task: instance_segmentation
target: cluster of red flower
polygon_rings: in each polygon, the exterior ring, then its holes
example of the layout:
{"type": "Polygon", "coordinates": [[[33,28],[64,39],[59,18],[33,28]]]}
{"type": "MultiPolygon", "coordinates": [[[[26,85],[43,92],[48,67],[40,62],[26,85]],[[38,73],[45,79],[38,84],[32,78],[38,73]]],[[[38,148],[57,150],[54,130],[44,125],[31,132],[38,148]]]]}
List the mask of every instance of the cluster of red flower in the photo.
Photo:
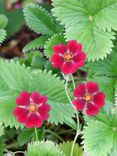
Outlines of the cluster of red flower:
{"type": "MultiPolygon", "coordinates": [[[[20,123],[24,123],[28,128],[38,127],[42,126],[43,122],[49,118],[50,105],[47,104],[47,97],[41,95],[37,92],[33,92],[30,96],[30,93],[26,92],[22,92],[20,96],[21,97],[16,98],[17,108],[15,108],[14,113],[20,123]]],[[[86,59],[86,55],[87,54],[82,51],[82,44],[76,42],[78,41],[74,40],[73,40],[68,42],[67,46],[60,44],[54,46],[54,53],[50,60],[53,64],[53,67],[61,69],[62,73],[67,74],[72,74],[76,72],[78,68],[83,67],[86,59]]],[[[73,100],[73,104],[76,108],[79,111],[86,110],[86,114],[90,116],[96,115],[100,112],[100,108],[104,106],[105,104],[105,97],[106,97],[104,93],[99,91],[99,88],[97,83],[93,82],[89,82],[86,84],[79,84],[75,90],[74,91],[74,95],[75,99],[73,100]]]]}

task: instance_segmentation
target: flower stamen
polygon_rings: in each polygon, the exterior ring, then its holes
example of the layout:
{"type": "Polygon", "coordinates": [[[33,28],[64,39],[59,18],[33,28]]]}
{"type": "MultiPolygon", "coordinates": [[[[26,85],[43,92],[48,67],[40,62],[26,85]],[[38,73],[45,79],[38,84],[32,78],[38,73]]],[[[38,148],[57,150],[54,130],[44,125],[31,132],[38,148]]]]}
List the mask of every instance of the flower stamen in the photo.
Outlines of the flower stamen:
{"type": "Polygon", "coordinates": [[[28,108],[28,109],[31,113],[35,113],[37,110],[37,105],[35,103],[31,103],[28,108]]]}
{"type": "Polygon", "coordinates": [[[93,98],[92,94],[88,93],[85,95],[85,100],[86,102],[90,102],[94,99],[93,98]]]}
{"type": "Polygon", "coordinates": [[[73,57],[72,53],[68,52],[64,54],[64,57],[65,61],[70,61],[74,58],[73,57]]]}

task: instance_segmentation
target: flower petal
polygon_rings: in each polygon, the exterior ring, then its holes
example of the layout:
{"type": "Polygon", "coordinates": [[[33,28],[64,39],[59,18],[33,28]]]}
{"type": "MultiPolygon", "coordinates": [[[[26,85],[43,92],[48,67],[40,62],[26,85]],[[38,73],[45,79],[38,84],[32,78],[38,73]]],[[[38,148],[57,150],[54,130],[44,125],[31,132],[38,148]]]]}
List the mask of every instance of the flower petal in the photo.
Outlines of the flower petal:
{"type": "Polygon", "coordinates": [[[95,105],[88,103],[86,111],[86,114],[90,116],[93,116],[99,113],[100,112],[100,108],[95,105]]]}
{"type": "Polygon", "coordinates": [[[38,104],[42,103],[46,103],[48,99],[47,96],[42,95],[44,96],[41,95],[37,92],[33,92],[31,96],[32,99],[34,103],[38,104]]]}
{"type": "Polygon", "coordinates": [[[40,115],[43,120],[47,120],[49,117],[48,111],[49,112],[51,108],[50,105],[46,104],[43,104],[42,106],[38,108],[38,111],[40,115]]]}
{"type": "Polygon", "coordinates": [[[59,68],[63,65],[64,61],[64,58],[63,57],[58,55],[59,54],[53,54],[52,59],[51,57],[50,61],[53,62],[53,66],[57,68],[59,68]]]}
{"type": "Polygon", "coordinates": [[[83,48],[81,43],[77,43],[78,47],[77,48],[77,52],[81,52],[83,48]]]}
{"type": "Polygon", "coordinates": [[[33,113],[29,115],[27,120],[26,120],[25,124],[28,128],[32,128],[37,127],[37,128],[42,126],[43,122],[40,116],[35,113],[33,113]]]}
{"type": "Polygon", "coordinates": [[[17,107],[16,109],[15,107],[13,114],[17,117],[18,121],[22,123],[26,121],[28,117],[29,112],[28,109],[23,108],[19,107],[17,107]]]}
{"type": "Polygon", "coordinates": [[[87,86],[88,93],[92,93],[91,94],[98,92],[99,88],[97,83],[95,82],[89,82],[86,84],[87,86]]]}
{"type": "Polygon", "coordinates": [[[86,93],[86,88],[85,84],[82,83],[78,85],[78,86],[74,91],[74,96],[77,97],[84,97],[86,93]]]}
{"type": "Polygon", "coordinates": [[[83,99],[79,99],[77,100],[73,100],[73,103],[78,111],[82,111],[84,109],[85,105],[85,101],[83,99]]]}
{"type": "Polygon", "coordinates": [[[73,53],[77,52],[78,46],[78,44],[76,40],[72,40],[68,42],[68,48],[71,53],[73,53]]]}
{"type": "Polygon", "coordinates": [[[96,106],[97,105],[99,107],[103,107],[105,104],[105,100],[106,96],[103,92],[99,92],[93,96],[93,100],[96,106]]]}
{"type": "Polygon", "coordinates": [[[80,52],[80,53],[76,55],[73,57],[73,61],[76,63],[84,62],[86,59],[86,54],[82,52],[80,52]]]}
{"type": "Polygon", "coordinates": [[[23,106],[28,105],[30,104],[30,93],[28,92],[22,92],[19,98],[18,96],[16,99],[16,104],[19,105],[25,105],[23,106]]]}
{"type": "Polygon", "coordinates": [[[54,47],[53,49],[56,53],[63,54],[67,51],[67,47],[66,46],[62,44],[59,44],[55,46],[54,47]]]}
{"type": "Polygon", "coordinates": [[[62,67],[62,72],[65,74],[74,74],[72,73],[76,72],[77,68],[75,66],[72,62],[64,62],[63,66],[62,67]]]}

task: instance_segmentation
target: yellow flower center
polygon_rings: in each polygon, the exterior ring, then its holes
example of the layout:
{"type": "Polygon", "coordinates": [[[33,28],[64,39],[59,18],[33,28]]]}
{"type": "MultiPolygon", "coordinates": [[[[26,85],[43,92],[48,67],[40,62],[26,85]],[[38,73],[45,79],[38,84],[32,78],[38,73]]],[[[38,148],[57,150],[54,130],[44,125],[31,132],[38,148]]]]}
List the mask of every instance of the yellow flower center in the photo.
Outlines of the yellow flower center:
{"type": "Polygon", "coordinates": [[[85,96],[85,101],[87,102],[91,102],[93,100],[93,96],[91,94],[87,93],[85,96]]]}
{"type": "Polygon", "coordinates": [[[37,110],[37,105],[35,103],[31,103],[28,108],[31,113],[35,113],[37,110]]]}
{"type": "Polygon", "coordinates": [[[68,52],[64,54],[64,57],[65,61],[71,61],[73,57],[72,53],[68,52]]]}

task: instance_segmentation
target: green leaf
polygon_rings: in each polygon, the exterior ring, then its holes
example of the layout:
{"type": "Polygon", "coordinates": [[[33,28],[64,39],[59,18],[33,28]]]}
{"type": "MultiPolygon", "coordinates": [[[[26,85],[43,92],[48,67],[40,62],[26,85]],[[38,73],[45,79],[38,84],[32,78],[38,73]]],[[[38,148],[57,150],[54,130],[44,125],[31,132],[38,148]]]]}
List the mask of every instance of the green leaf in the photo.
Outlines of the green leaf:
{"type": "MultiPolygon", "coordinates": [[[[65,156],[70,156],[70,154],[73,142],[64,142],[59,145],[59,146],[61,150],[65,153],[65,156]]],[[[75,144],[74,149],[73,156],[83,156],[83,152],[81,148],[80,148],[78,144],[75,144]]]]}
{"type": "Polygon", "coordinates": [[[56,34],[50,38],[46,43],[44,48],[44,52],[47,57],[50,58],[52,55],[54,51],[53,52],[53,47],[58,44],[62,43],[65,44],[65,39],[63,35],[61,34],[56,34]]]}
{"type": "Polygon", "coordinates": [[[66,35],[68,40],[76,39],[77,40],[83,44],[84,50],[87,54],[88,60],[93,60],[91,61],[102,59],[108,55],[106,54],[110,54],[112,50],[113,45],[112,40],[113,39],[115,39],[114,34],[113,32],[108,32],[101,30],[97,27],[94,27],[92,23],[89,22],[83,25],[77,25],[77,27],[73,26],[68,28],[66,31],[66,35]]]}
{"type": "Polygon", "coordinates": [[[117,145],[117,137],[115,133],[114,143],[113,144],[113,149],[112,147],[111,151],[108,156],[116,156],[117,152],[117,147],[116,149],[117,145]]]}
{"type": "Polygon", "coordinates": [[[20,65],[19,63],[12,60],[13,61],[0,61],[0,101],[1,109],[0,118],[0,122],[6,124],[4,125],[12,127],[14,126],[17,128],[22,127],[24,126],[20,125],[16,119],[13,114],[13,111],[16,106],[16,104],[15,100],[17,96],[19,96],[22,91],[28,91],[31,93],[35,91],[36,91],[40,92],[40,94],[48,96],[48,100],[53,109],[51,111],[51,115],[50,113],[52,123],[58,124],[59,122],[61,123],[65,122],[69,123],[74,124],[74,120],[73,122],[72,117],[74,117],[74,114],[71,107],[67,106],[68,102],[68,100],[64,90],[64,81],[60,80],[61,79],[55,76],[57,75],[52,75],[52,72],[43,71],[39,70],[35,70],[31,71],[30,68],[26,68],[24,65],[20,65]],[[53,112],[57,106],[58,103],[58,109],[61,112],[56,112],[62,114],[61,117],[56,114],[53,112]],[[66,107],[70,109],[68,111],[66,107]],[[56,116],[56,120],[54,119],[56,116]]]}
{"type": "Polygon", "coordinates": [[[0,45],[5,39],[6,35],[6,31],[2,29],[0,29],[0,45]]]}
{"type": "Polygon", "coordinates": [[[88,126],[85,126],[84,131],[83,140],[84,138],[83,145],[84,143],[84,148],[85,152],[91,156],[100,156],[98,155],[103,156],[107,156],[108,152],[109,154],[113,146],[113,138],[114,134],[112,130],[112,127],[109,126],[101,122],[97,121],[90,121],[88,124],[88,126]]]}
{"type": "Polygon", "coordinates": [[[4,128],[2,124],[0,124],[0,138],[4,133],[4,128]]]}
{"type": "Polygon", "coordinates": [[[23,49],[23,52],[27,52],[38,49],[44,47],[46,40],[47,42],[48,37],[46,36],[41,36],[37,38],[28,43],[23,49]]]}
{"type": "Polygon", "coordinates": [[[24,9],[24,14],[26,22],[30,29],[38,33],[40,33],[52,35],[55,33],[56,33],[56,28],[54,24],[54,21],[50,14],[43,8],[37,5],[33,4],[29,4],[25,6],[24,9]]]}
{"type": "Polygon", "coordinates": [[[46,62],[47,60],[43,57],[42,53],[38,51],[39,52],[34,52],[34,54],[32,58],[31,65],[31,67],[39,69],[44,70],[46,66],[46,62]]]}
{"type": "Polygon", "coordinates": [[[106,97],[108,101],[113,102],[114,102],[115,94],[115,84],[117,79],[115,78],[108,77],[104,76],[95,76],[92,78],[88,78],[88,81],[93,81],[98,83],[101,91],[103,91],[106,95],[108,97],[106,97]]]}
{"type": "Polygon", "coordinates": [[[65,156],[65,155],[59,148],[57,144],[56,146],[53,142],[49,141],[40,141],[42,142],[37,141],[39,142],[34,142],[29,144],[28,147],[28,151],[26,155],[29,156],[40,156],[38,155],[42,156],[40,155],[47,156],[65,156]]]}
{"type": "Polygon", "coordinates": [[[26,129],[24,130],[19,134],[18,138],[18,142],[20,146],[24,145],[25,144],[29,141],[32,136],[34,132],[34,129],[26,129]]]}
{"type": "Polygon", "coordinates": [[[23,16],[22,9],[18,9],[16,10],[12,10],[5,13],[5,14],[8,18],[8,24],[6,28],[7,29],[7,33],[9,37],[13,35],[14,35],[14,32],[15,34],[18,30],[19,32],[19,30],[24,24],[24,20],[23,16]]]}
{"type": "Polygon", "coordinates": [[[116,29],[117,29],[117,21],[115,21],[115,17],[117,17],[116,9],[117,1],[117,0],[104,0],[103,4],[101,0],[91,1],[93,0],[84,0],[78,1],[80,0],[74,0],[70,2],[69,0],[65,0],[63,3],[63,0],[53,0],[53,7],[54,5],[53,12],[54,16],[64,25],[65,25],[66,30],[66,34],[67,40],[75,39],[82,43],[84,48],[84,51],[87,52],[88,60],[98,60],[99,58],[103,59],[106,55],[110,53],[113,46],[112,41],[110,40],[114,39],[114,33],[110,32],[109,32],[111,28],[116,29]],[[105,29],[108,30],[108,31],[105,31],[105,29]]]}
{"type": "Polygon", "coordinates": [[[73,127],[75,130],[77,126],[76,124],[72,118],[75,117],[74,114],[74,110],[73,110],[71,105],[67,104],[55,103],[53,103],[50,101],[51,108],[49,122],[53,123],[57,125],[58,125],[58,123],[62,124],[64,123],[69,124],[69,126],[73,127]]]}
{"type": "Polygon", "coordinates": [[[117,47],[114,47],[112,53],[106,57],[103,61],[101,60],[93,62],[89,62],[86,66],[88,70],[89,74],[91,72],[93,72],[94,75],[99,76],[100,76],[100,77],[104,75],[106,76],[113,77],[117,77],[117,47]]]}
{"type": "Polygon", "coordinates": [[[3,140],[3,138],[0,138],[0,156],[3,156],[4,150],[4,145],[5,147],[3,140]]]}
{"type": "Polygon", "coordinates": [[[108,31],[111,31],[111,29],[117,30],[117,21],[115,20],[117,17],[117,0],[103,0],[103,2],[102,4],[102,0],[98,0],[94,1],[90,0],[82,0],[85,6],[85,7],[90,15],[92,16],[92,21],[93,19],[97,27],[98,26],[101,30],[102,28],[105,32],[106,28],[108,31]]]}
{"type": "Polygon", "coordinates": [[[8,20],[6,16],[4,15],[0,15],[0,29],[4,29],[6,26],[8,22],[8,20]]]}

